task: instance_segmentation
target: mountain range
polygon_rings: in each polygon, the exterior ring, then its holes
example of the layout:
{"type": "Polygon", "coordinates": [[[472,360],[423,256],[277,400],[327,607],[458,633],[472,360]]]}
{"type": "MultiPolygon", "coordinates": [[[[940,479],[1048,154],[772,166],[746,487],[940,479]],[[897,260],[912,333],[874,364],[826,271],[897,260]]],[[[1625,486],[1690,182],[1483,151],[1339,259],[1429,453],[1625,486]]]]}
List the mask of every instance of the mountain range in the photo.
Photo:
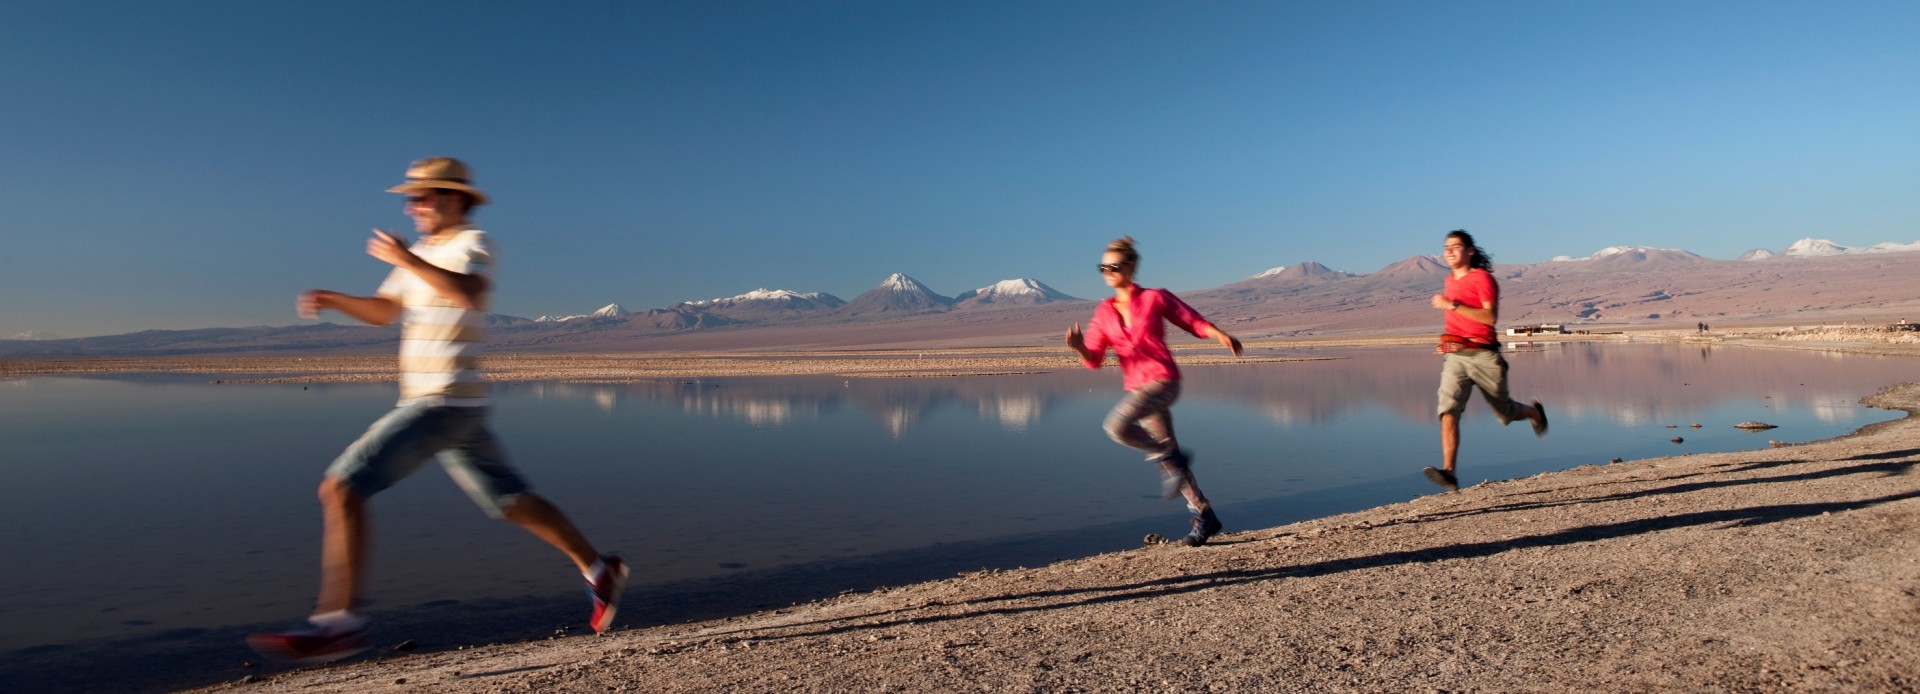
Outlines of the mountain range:
{"type": "MultiPolygon", "coordinates": [[[[589,313],[532,319],[489,314],[490,342],[498,352],[624,352],[749,349],[965,347],[1053,344],[1068,325],[1088,319],[1093,302],[1066,295],[1034,279],[1009,279],[947,297],[903,273],[895,273],[849,302],[829,294],[764,288],[725,298],[686,301],[667,307],[631,312],[614,303],[589,313]]],[[[1542,263],[1494,266],[1502,288],[1501,324],[1562,323],[1597,330],[1671,323],[1810,323],[1920,318],[1920,293],[1909,288],[1920,242],[1853,248],[1807,237],[1776,253],[1757,248],[1734,260],[1716,260],[1679,249],[1616,245],[1579,258],[1561,256],[1542,263]]],[[[1426,300],[1438,290],[1448,269],[1433,256],[1412,256],[1367,274],[1343,272],[1309,260],[1280,267],[1220,287],[1177,290],[1182,299],[1240,338],[1432,333],[1440,323],[1426,300]]],[[[245,353],[376,354],[391,351],[397,328],[321,323],[290,326],[148,331],[90,338],[0,340],[0,357],[121,356],[245,353]]]]}

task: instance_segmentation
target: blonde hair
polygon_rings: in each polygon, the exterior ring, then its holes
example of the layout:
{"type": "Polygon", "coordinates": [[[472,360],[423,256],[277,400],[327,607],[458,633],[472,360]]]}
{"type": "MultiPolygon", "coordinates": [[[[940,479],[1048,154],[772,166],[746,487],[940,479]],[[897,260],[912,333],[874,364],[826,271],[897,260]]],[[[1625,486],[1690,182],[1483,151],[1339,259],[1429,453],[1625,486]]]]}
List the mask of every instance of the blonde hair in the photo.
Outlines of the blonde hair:
{"type": "Polygon", "coordinates": [[[1106,248],[1106,252],[1121,254],[1126,263],[1137,266],[1139,256],[1134,246],[1134,239],[1130,236],[1124,236],[1110,243],[1106,248]]]}

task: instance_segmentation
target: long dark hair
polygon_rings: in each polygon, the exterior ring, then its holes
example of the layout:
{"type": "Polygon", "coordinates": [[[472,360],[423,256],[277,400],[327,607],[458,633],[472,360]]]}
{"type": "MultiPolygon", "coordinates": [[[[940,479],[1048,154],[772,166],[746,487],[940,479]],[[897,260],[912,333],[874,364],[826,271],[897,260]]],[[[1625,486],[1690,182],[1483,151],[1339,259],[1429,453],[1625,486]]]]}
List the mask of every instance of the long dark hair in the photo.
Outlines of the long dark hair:
{"type": "Polygon", "coordinates": [[[1478,269],[1492,273],[1491,256],[1479,247],[1469,233],[1461,228],[1447,233],[1447,239],[1457,239],[1472,251],[1472,257],[1469,263],[1470,269],[1478,269]]]}

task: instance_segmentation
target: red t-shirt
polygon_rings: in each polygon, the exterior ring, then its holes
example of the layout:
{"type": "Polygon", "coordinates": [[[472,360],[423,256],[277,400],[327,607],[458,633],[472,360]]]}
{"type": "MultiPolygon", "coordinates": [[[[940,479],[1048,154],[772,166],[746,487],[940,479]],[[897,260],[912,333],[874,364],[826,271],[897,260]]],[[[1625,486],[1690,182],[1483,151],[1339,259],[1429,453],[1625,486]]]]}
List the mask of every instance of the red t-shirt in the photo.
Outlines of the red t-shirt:
{"type": "MultiPolygon", "coordinates": [[[[1471,269],[1462,277],[1456,278],[1449,272],[1444,281],[1443,298],[1460,303],[1464,308],[1487,308],[1496,304],[1499,298],[1499,288],[1494,278],[1485,270],[1471,269]]],[[[1455,311],[1446,311],[1444,318],[1444,328],[1446,333],[1485,343],[1497,342],[1497,334],[1494,326],[1474,321],[1455,311]]]]}

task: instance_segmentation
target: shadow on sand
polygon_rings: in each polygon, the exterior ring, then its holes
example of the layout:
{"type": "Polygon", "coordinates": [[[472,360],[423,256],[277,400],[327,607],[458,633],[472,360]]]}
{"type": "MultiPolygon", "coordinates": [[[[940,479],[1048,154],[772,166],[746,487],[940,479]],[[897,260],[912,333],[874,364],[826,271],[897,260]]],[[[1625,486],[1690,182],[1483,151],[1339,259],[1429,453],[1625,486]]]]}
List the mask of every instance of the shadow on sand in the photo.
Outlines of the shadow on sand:
{"type": "MultiPolygon", "coordinates": [[[[1810,503],[1760,506],[1651,517],[1493,541],[1445,544],[1429,548],[1263,569],[1212,572],[1119,585],[1027,592],[957,603],[968,608],[955,613],[884,619],[908,610],[894,610],[802,623],[783,624],[781,634],[756,634],[755,641],[762,642],[966,619],[986,615],[1014,615],[1186,593],[1229,585],[1289,578],[1305,578],[1385,566],[1484,557],[1518,549],[1561,546],[1697,526],[1718,526],[1723,529],[1748,527],[1863,508],[1920,497],[1920,490],[1863,499],[1810,503]],[[1045,604],[997,607],[993,604],[1041,601],[1045,604]]],[[[1599,503],[1648,496],[1754,484],[1789,484],[1810,479],[1858,474],[1905,475],[1920,463],[1876,463],[1789,475],[1681,484],[1635,492],[1548,503],[1510,504],[1452,514],[1511,512],[1573,504],[1599,503]]],[[[1756,468],[1795,464],[1803,461],[1751,465],[1756,468]]],[[[1448,515],[1443,513],[1404,521],[1430,520],[1448,515]]]]}

